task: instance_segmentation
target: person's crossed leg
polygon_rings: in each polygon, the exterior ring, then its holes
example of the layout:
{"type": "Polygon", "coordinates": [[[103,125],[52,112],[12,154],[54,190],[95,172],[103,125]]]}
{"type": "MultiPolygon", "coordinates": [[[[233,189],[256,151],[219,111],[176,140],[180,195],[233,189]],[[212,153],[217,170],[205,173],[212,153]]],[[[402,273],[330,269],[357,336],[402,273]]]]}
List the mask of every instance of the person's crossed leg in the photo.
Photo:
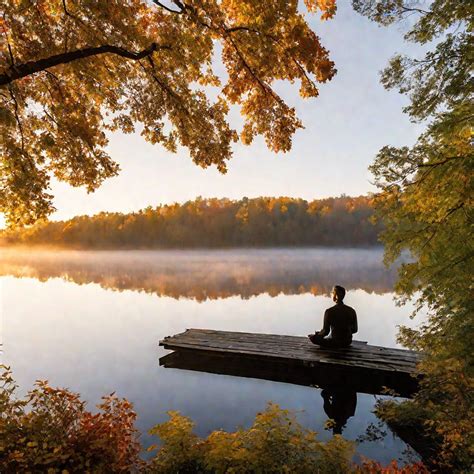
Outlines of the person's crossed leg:
{"type": "Polygon", "coordinates": [[[340,348],[347,347],[351,344],[344,344],[331,338],[326,338],[316,333],[317,334],[312,334],[308,335],[309,338],[312,343],[319,346],[329,348],[340,348]]]}

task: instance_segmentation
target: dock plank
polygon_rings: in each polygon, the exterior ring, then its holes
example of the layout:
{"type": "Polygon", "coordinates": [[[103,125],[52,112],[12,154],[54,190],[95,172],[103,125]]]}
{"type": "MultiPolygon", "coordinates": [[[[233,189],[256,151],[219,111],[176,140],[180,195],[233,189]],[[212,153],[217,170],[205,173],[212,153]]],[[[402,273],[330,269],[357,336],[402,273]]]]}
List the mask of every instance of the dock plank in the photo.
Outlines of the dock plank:
{"type": "Polygon", "coordinates": [[[414,374],[420,357],[419,353],[402,349],[374,346],[355,340],[349,348],[341,349],[333,349],[321,348],[310,343],[307,337],[239,332],[221,331],[206,329],[187,329],[185,332],[164,338],[159,344],[168,349],[175,350],[200,351],[207,354],[215,354],[272,359],[283,359],[289,361],[301,363],[307,366],[325,365],[345,367],[347,369],[356,368],[379,372],[386,372],[406,374],[414,374]]]}

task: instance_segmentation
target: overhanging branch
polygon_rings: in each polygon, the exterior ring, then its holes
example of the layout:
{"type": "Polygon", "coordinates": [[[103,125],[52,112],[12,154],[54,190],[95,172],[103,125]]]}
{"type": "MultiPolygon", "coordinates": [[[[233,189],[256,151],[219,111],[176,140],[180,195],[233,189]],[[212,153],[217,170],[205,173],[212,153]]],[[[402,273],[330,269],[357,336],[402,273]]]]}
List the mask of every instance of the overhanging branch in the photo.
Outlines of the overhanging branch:
{"type": "Polygon", "coordinates": [[[185,11],[183,9],[177,10],[172,9],[161,2],[157,0],[153,0],[153,3],[171,13],[177,14],[181,14],[185,11]]]}
{"type": "Polygon", "coordinates": [[[0,75],[0,85],[6,85],[16,80],[61,64],[66,64],[73,61],[103,54],[114,54],[132,60],[139,60],[151,55],[155,51],[159,49],[171,49],[171,46],[166,45],[160,46],[153,42],[148,48],[138,52],[129,51],[121,47],[110,45],[104,45],[96,47],[89,47],[56,55],[35,61],[31,61],[21,64],[13,65],[0,75]]]}

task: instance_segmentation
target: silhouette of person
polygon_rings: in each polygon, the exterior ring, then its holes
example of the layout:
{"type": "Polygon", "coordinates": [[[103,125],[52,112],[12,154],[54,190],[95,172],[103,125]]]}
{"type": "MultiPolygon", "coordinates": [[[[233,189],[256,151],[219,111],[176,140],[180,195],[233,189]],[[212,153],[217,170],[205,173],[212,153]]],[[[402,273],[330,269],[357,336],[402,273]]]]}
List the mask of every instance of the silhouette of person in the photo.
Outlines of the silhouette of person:
{"type": "Polygon", "coordinates": [[[354,416],[357,403],[357,395],[356,391],[346,388],[333,388],[331,389],[324,389],[321,391],[321,395],[324,401],[323,408],[328,417],[334,421],[333,430],[333,434],[342,434],[343,429],[347,422],[348,418],[354,416]]]}
{"type": "Polygon", "coordinates": [[[354,309],[344,304],[343,301],[346,291],[342,286],[337,285],[333,287],[332,296],[333,300],[336,304],[325,311],[324,317],[323,328],[321,331],[308,335],[311,342],[322,347],[335,348],[341,348],[350,346],[352,339],[352,335],[358,331],[357,315],[354,309]],[[330,332],[330,337],[326,337],[330,332]]]}

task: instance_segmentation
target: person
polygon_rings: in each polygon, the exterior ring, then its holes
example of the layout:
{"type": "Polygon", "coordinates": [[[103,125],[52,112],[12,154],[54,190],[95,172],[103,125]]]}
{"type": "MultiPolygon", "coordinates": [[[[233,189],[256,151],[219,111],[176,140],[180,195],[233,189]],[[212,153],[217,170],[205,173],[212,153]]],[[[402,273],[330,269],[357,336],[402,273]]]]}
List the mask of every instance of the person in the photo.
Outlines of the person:
{"type": "Polygon", "coordinates": [[[321,331],[308,335],[311,342],[322,347],[333,348],[340,348],[349,347],[352,341],[352,335],[358,331],[357,316],[355,310],[343,303],[346,291],[342,286],[336,285],[332,291],[332,296],[333,300],[336,304],[325,311],[323,327],[321,331]],[[325,337],[330,334],[330,337],[325,337]]]}

